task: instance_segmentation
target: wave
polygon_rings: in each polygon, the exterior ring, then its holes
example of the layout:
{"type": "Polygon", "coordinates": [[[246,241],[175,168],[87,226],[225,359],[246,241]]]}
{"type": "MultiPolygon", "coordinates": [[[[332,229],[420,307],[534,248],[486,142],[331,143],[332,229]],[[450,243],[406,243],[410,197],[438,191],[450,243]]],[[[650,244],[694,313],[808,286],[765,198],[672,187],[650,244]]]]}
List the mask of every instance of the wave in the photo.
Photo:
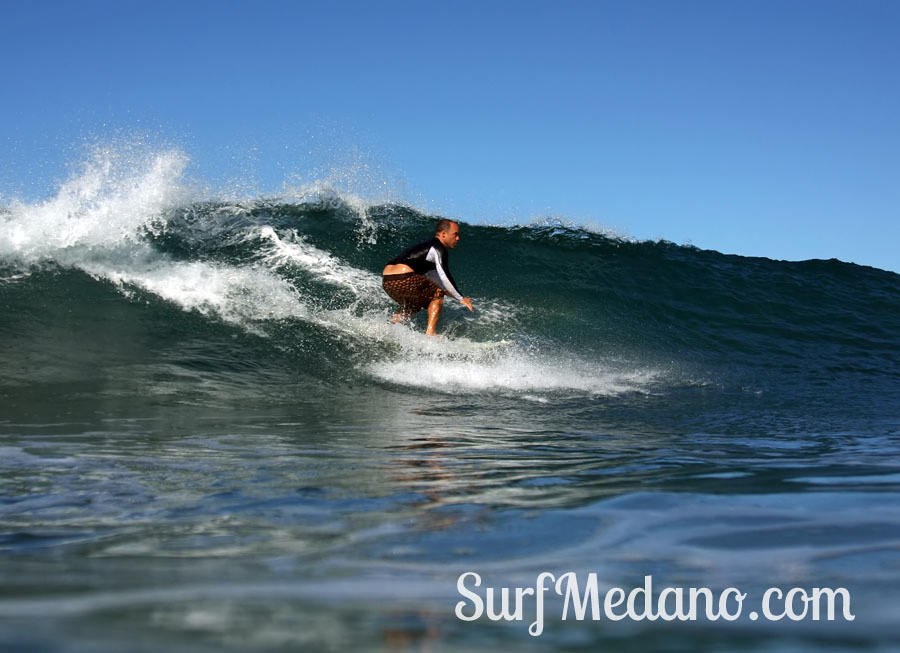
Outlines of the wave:
{"type": "MultiPolygon", "coordinates": [[[[101,317],[143,321],[148,310],[164,321],[156,348],[165,349],[164,338],[180,338],[188,321],[199,338],[217,338],[224,327],[257,343],[239,356],[270,358],[269,366],[304,370],[298,377],[349,385],[375,383],[440,393],[496,393],[544,401],[558,395],[609,397],[657,392],[661,388],[709,385],[728,377],[743,388],[774,372],[809,386],[837,377],[900,379],[897,345],[900,328],[900,275],[836,261],[785,262],[733,256],[666,242],[639,242],[600,230],[549,220],[510,226],[462,224],[463,240],[452,256],[455,276],[477,307],[473,315],[448,302],[441,323],[443,341],[422,336],[421,318],[410,327],[389,324],[392,303],[381,291],[379,274],[384,262],[410,243],[430,235],[437,217],[398,203],[369,203],[321,182],[265,199],[207,195],[183,179],[187,158],[175,149],[130,158],[102,149],[50,199],[32,204],[14,202],[0,211],[0,289],[6,311],[0,322],[6,342],[28,342],[31,353],[51,344],[35,342],[40,325],[57,324],[52,337],[64,339],[63,351],[98,350],[97,334],[79,327],[101,317]],[[53,302],[66,296],[64,311],[53,302]]],[[[22,365],[6,365],[5,384],[22,383],[22,365]]],[[[122,324],[103,338],[126,338],[130,328],[122,324]]],[[[135,354],[120,346],[121,367],[135,354]]],[[[284,382],[277,368],[269,375],[284,382]]]]}

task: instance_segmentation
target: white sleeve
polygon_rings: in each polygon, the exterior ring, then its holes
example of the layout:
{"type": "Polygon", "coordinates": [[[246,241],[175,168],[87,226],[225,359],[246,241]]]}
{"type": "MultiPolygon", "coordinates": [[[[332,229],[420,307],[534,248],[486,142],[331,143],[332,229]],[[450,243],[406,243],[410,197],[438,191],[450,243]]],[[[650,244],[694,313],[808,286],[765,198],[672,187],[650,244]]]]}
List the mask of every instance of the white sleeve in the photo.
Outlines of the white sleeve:
{"type": "Polygon", "coordinates": [[[462,300],[463,296],[453,285],[443,267],[440,255],[434,247],[431,247],[425,259],[435,264],[435,271],[426,273],[426,275],[446,292],[458,300],[462,300]]]}

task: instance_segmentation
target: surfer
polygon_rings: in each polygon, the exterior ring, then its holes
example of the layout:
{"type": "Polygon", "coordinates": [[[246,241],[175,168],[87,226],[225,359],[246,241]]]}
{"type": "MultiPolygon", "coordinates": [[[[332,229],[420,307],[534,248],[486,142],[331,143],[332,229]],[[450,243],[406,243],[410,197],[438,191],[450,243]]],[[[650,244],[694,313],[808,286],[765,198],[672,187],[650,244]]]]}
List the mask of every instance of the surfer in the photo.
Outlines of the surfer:
{"type": "Polygon", "coordinates": [[[471,299],[460,293],[449,271],[449,260],[448,249],[455,248],[459,240],[459,225],[454,221],[443,219],[437,225],[434,237],[416,244],[388,262],[383,271],[383,287],[388,296],[399,304],[399,310],[391,317],[394,323],[405,321],[423,308],[428,307],[428,316],[426,330],[427,335],[436,335],[436,326],[443,307],[443,299],[446,293],[458,300],[471,311],[474,310],[471,299]]]}

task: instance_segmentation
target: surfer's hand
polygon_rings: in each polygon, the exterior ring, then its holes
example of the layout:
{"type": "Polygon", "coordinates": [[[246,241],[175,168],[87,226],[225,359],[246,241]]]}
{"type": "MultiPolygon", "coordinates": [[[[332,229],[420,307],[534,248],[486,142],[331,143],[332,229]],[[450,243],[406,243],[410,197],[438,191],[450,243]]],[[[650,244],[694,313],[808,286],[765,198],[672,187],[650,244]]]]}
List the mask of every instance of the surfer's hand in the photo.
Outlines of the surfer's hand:
{"type": "Polygon", "coordinates": [[[465,297],[461,300],[460,300],[463,305],[467,307],[470,311],[474,311],[473,305],[471,299],[467,297],[465,297]]]}

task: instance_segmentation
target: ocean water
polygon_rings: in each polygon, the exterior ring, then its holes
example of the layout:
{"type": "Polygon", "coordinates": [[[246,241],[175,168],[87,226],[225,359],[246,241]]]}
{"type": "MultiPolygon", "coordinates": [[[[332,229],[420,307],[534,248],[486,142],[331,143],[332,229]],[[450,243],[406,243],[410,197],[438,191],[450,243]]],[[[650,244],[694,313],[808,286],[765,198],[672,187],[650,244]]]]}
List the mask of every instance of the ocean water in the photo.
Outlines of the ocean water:
{"type": "Polygon", "coordinates": [[[900,275],[832,260],[789,262],[731,256],[665,242],[639,242],[553,220],[509,226],[462,225],[462,240],[450,256],[454,275],[477,311],[446,303],[438,341],[422,335],[424,315],[408,326],[390,324],[391,303],[380,289],[380,269],[400,249],[431,234],[436,218],[399,203],[370,202],[319,184],[265,198],[197,193],[184,180],[186,158],[164,150],[135,163],[99,153],[43,202],[6,201],[0,211],[0,646],[10,651],[598,651],[900,651],[900,275]],[[717,598],[730,588],[746,597],[733,620],[707,613],[702,603],[692,619],[650,619],[641,597],[621,620],[610,619],[601,602],[640,589],[674,615],[676,589],[706,588],[717,598]],[[596,581],[600,618],[577,613],[550,587],[540,635],[528,631],[539,616],[535,595],[522,592],[522,613],[514,613],[515,588],[534,588],[543,572],[558,578],[571,571],[585,593],[596,581]],[[813,588],[839,589],[833,620],[813,616],[813,588]],[[771,604],[771,619],[760,607],[770,587],[797,600],[771,604]]]}

